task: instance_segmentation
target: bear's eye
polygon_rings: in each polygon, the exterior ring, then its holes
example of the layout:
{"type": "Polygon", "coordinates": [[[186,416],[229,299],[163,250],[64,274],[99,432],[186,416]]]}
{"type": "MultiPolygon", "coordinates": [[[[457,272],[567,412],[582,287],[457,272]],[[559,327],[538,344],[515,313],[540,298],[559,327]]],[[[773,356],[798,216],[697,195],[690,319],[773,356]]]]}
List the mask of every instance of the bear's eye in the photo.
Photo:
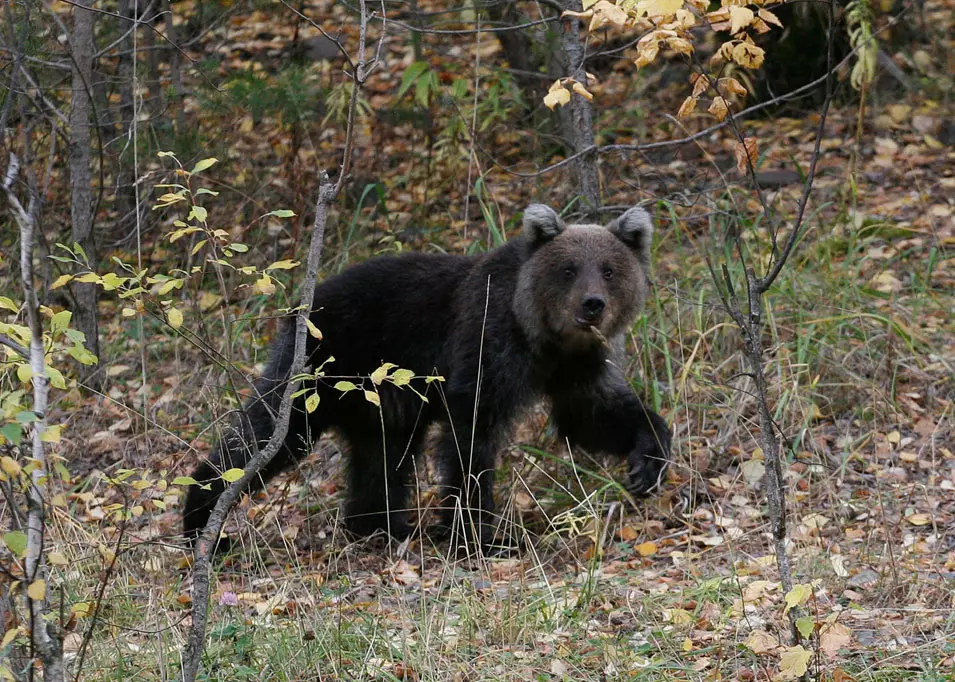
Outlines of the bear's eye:
{"type": "Polygon", "coordinates": [[[573,265],[569,265],[564,267],[562,274],[563,274],[563,278],[567,281],[571,280],[575,277],[576,273],[576,269],[573,265]]]}
{"type": "Polygon", "coordinates": [[[604,280],[611,280],[614,275],[614,271],[612,267],[608,266],[604,266],[602,273],[604,280]]]}

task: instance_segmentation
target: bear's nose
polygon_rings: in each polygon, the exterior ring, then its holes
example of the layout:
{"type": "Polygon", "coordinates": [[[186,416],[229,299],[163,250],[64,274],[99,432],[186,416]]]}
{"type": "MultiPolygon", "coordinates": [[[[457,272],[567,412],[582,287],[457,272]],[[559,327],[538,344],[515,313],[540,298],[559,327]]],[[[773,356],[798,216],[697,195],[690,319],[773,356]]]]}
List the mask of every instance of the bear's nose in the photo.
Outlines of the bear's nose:
{"type": "Polygon", "coordinates": [[[595,320],[603,311],[606,305],[604,299],[599,296],[591,295],[593,296],[586,296],[582,302],[582,306],[585,317],[589,320],[595,320]]]}

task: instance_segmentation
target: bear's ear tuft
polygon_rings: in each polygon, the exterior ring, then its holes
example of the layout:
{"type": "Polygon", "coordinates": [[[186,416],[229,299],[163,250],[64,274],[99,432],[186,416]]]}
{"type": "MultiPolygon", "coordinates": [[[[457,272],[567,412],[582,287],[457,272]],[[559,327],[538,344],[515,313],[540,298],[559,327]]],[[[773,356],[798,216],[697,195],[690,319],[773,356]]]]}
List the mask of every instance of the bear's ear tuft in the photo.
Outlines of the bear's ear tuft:
{"type": "Polygon", "coordinates": [[[633,207],[616,219],[608,226],[608,230],[635,251],[640,258],[646,262],[649,261],[649,257],[653,231],[653,225],[649,214],[641,207],[633,207]]]}
{"type": "Polygon", "coordinates": [[[523,219],[523,232],[528,236],[532,243],[539,243],[553,239],[565,229],[565,225],[556,212],[548,206],[541,204],[531,204],[525,209],[523,219]]]}

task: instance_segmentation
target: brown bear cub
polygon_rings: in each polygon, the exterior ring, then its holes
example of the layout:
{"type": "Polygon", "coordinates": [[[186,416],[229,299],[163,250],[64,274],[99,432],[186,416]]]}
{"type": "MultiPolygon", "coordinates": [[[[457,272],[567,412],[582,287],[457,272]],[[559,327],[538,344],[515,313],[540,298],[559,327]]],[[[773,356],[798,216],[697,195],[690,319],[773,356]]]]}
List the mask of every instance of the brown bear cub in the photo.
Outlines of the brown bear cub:
{"type": "MultiPolygon", "coordinates": [[[[400,539],[411,532],[407,511],[415,462],[430,423],[442,425],[436,460],[443,484],[443,525],[447,530],[467,519],[465,538],[479,539],[484,550],[492,543],[495,527],[493,489],[496,451],[506,442],[515,422],[526,409],[542,399],[549,401],[558,432],[574,446],[628,459],[628,490],[643,495],[658,484],[668,463],[671,435],[666,422],[639,401],[614,358],[647,296],[652,223],[644,209],[633,207],[608,225],[566,225],[550,207],[531,204],[524,213],[522,235],[503,246],[476,257],[435,254],[410,254],[370,259],[317,286],[310,320],[324,333],[321,341],[309,336],[308,357],[312,368],[333,357],[324,370],[337,378],[316,380],[321,404],[309,415],[304,408],[305,394],[296,399],[285,444],[262,476],[264,481],[306,456],[319,436],[332,428],[348,441],[348,498],[344,512],[348,528],[364,536],[382,530],[400,539]],[[446,381],[429,385],[427,403],[410,390],[384,382],[379,387],[380,409],[365,400],[359,391],[344,394],[333,386],[342,377],[366,377],[386,361],[420,375],[441,375],[446,381]]],[[[200,533],[223,486],[220,472],[247,464],[253,447],[264,447],[270,438],[293,355],[294,325],[290,324],[273,346],[273,357],[232,434],[221,440],[208,460],[199,466],[193,477],[211,488],[189,487],[184,514],[185,535],[193,539],[200,533]]]]}

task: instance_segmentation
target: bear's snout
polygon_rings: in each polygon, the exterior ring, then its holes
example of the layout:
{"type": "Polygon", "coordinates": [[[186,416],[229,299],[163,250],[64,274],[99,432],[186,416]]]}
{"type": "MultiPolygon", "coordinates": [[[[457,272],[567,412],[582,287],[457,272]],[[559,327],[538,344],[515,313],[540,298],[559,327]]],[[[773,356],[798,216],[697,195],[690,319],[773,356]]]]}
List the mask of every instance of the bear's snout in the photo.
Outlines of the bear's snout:
{"type": "Polygon", "coordinates": [[[586,295],[581,302],[582,320],[591,324],[597,322],[600,318],[606,307],[606,301],[602,296],[596,295],[586,295]]]}

